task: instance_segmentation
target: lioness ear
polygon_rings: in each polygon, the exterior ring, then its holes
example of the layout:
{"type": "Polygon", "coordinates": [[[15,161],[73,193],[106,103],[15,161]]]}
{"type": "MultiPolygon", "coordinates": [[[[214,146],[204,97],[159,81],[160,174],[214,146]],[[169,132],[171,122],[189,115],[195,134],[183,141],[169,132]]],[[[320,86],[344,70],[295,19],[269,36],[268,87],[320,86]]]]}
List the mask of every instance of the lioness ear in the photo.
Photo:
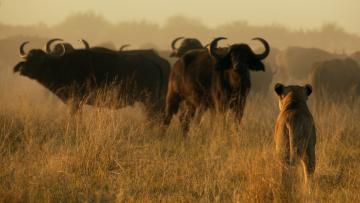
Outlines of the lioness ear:
{"type": "Polygon", "coordinates": [[[283,92],[284,90],[284,85],[280,83],[278,83],[274,86],[274,90],[277,94],[278,95],[280,96],[283,92]]]}
{"type": "Polygon", "coordinates": [[[312,92],[312,86],[309,84],[307,84],[304,86],[306,94],[309,96],[312,92]]]}

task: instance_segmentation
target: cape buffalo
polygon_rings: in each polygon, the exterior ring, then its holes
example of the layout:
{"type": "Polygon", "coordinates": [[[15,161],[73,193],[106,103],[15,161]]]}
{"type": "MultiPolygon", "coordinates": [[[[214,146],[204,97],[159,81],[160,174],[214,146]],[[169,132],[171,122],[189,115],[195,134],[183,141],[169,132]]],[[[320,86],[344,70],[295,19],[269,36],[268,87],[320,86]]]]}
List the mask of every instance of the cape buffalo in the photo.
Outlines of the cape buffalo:
{"type": "Polygon", "coordinates": [[[105,51],[94,48],[86,49],[76,49],[67,54],[63,49],[62,54],[57,56],[47,53],[40,49],[31,49],[27,55],[24,50],[24,46],[30,42],[23,42],[20,47],[20,55],[25,60],[20,62],[13,68],[14,72],[18,72],[22,75],[35,80],[48,89],[58,97],[66,104],[71,104],[71,112],[74,113],[80,108],[82,104],[97,105],[102,105],[114,108],[120,108],[126,104],[130,105],[137,101],[146,103],[151,112],[158,112],[162,110],[166,84],[164,74],[160,66],[147,58],[140,55],[132,55],[124,54],[104,48],[105,51]],[[111,89],[113,100],[108,103],[99,103],[97,100],[98,94],[111,89]]]}
{"type": "Polygon", "coordinates": [[[52,55],[57,56],[63,54],[63,52],[67,52],[68,53],[76,49],[69,43],[63,42],[62,42],[63,40],[59,38],[55,38],[50,40],[46,43],[46,45],[45,49],[47,53],[52,55]],[[51,46],[55,41],[59,41],[62,43],[59,43],[55,44],[54,48],[52,50],[51,46]]]}
{"type": "Polygon", "coordinates": [[[282,72],[287,72],[287,75],[294,79],[299,80],[305,80],[308,75],[314,63],[337,58],[341,58],[344,56],[330,53],[324,50],[316,48],[289,47],[278,55],[276,61],[277,59],[277,66],[282,69],[282,72]]]}
{"type": "MultiPolygon", "coordinates": [[[[166,94],[166,89],[169,75],[170,71],[170,65],[168,61],[159,56],[159,54],[153,49],[146,49],[128,50],[124,50],[125,47],[129,47],[131,45],[127,44],[126,44],[121,46],[118,52],[120,55],[124,56],[128,56],[132,58],[138,58],[138,60],[142,60],[144,59],[156,66],[161,70],[162,75],[162,79],[165,85],[163,86],[161,91],[163,96],[164,95],[166,94]]],[[[108,51],[112,52],[113,51],[103,47],[90,47],[89,43],[85,40],[83,39],[80,41],[82,41],[85,47],[85,49],[89,50],[90,49],[96,51],[108,52],[108,51]]]]}
{"type": "Polygon", "coordinates": [[[180,102],[185,102],[187,109],[183,111],[180,117],[184,132],[187,132],[189,123],[198,108],[201,112],[207,109],[214,109],[219,112],[224,112],[227,108],[235,112],[237,118],[240,122],[243,115],[246,99],[251,86],[250,75],[250,70],[257,71],[265,71],[265,67],[261,61],[269,55],[270,51],[269,45],[263,38],[254,38],[254,40],[258,40],[263,43],[265,50],[262,54],[255,54],[247,44],[235,44],[231,45],[225,54],[219,54],[217,47],[218,41],[226,38],[220,37],[213,40],[210,45],[210,52],[206,49],[197,49],[188,52],[177,61],[171,70],[166,98],[166,103],[164,124],[167,126],[170,122],[174,114],[178,112],[180,102]]]}
{"type": "Polygon", "coordinates": [[[203,49],[205,48],[198,39],[194,38],[190,38],[178,37],[173,40],[171,44],[172,52],[170,55],[170,57],[180,57],[184,55],[187,52],[194,49],[203,49]],[[183,40],[179,48],[176,48],[176,44],[179,40],[183,40]]]}
{"type": "MultiPolygon", "coordinates": [[[[160,56],[158,52],[153,49],[141,49],[129,50],[125,50],[125,48],[130,47],[130,44],[124,44],[119,48],[119,52],[122,52],[120,53],[126,55],[139,56],[144,57],[151,61],[160,67],[162,71],[165,84],[167,84],[170,71],[170,63],[165,59],[160,56]]],[[[166,89],[165,89],[164,90],[164,94],[166,93],[166,89]]],[[[165,85],[165,88],[168,86],[166,85],[165,85]]]]}
{"type": "Polygon", "coordinates": [[[317,100],[321,99],[328,101],[337,101],[343,99],[349,98],[350,94],[360,94],[360,68],[356,61],[347,57],[346,59],[336,59],[320,62],[315,64],[310,74],[309,75],[309,79],[314,88],[315,95],[317,100]]]}

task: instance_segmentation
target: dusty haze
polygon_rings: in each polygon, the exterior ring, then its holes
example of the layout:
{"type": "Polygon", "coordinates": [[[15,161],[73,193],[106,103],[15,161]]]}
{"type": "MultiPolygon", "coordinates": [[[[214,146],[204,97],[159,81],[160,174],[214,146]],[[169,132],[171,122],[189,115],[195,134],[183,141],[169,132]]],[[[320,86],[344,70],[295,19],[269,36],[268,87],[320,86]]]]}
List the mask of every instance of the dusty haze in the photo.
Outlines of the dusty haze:
{"type": "Polygon", "coordinates": [[[167,18],[171,16],[181,14],[190,17],[199,19],[207,25],[212,26],[218,26],[222,24],[240,20],[247,21],[252,24],[259,25],[281,24],[294,29],[299,28],[303,28],[307,29],[321,26],[323,23],[334,22],[344,27],[347,31],[360,33],[360,27],[357,22],[360,17],[358,10],[360,6],[360,2],[356,0],[307,0],[299,1],[277,0],[266,1],[260,0],[245,1],[231,0],[218,1],[210,0],[183,0],[179,1],[171,0],[154,0],[150,1],[140,0],[108,0],[104,1],[90,0],[78,0],[74,1],[66,0],[61,1],[47,0],[2,0],[0,10],[0,16],[1,22],[9,24],[24,25],[35,24],[41,22],[51,25],[59,23],[67,16],[74,13],[92,10],[108,19],[113,23],[121,21],[135,21],[144,20],[156,23],[164,24],[167,18]]]}
{"type": "MultiPolygon", "coordinates": [[[[252,48],[260,47],[258,42],[251,42],[251,38],[258,36],[263,37],[273,46],[269,58],[289,46],[316,47],[332,52],[337,52],[336,57],[347,56],[360,49],[360,28],[357,24],[360,16],[360,0],[254,0],[245,2],[240,0],[180,0],[71,0],[0,0],[0,202],[281,202],[279,172],[275,165],[273,135],[278,109],[276,96],[272,86],[283,77],[288,80],[288,66],[278,70],[267,93],[256,93],[252,90],[248,98],[244,117],[241,124],[228,112],[214,116],[208,112],[198,121],[192,122],[188,137],[184,138],[178,117],[174,119],[165,134],[146,117],[141,104],[118,110],[85,106],[82,113],[70,118],[67,106],[34,80],[13,73],[13,66],[22,60],[19,56],[19,45],[26,40],[31,42],[25,49],[42,48],[49,38],[60,37],[78,47],[84,47],[78,40],[84,38],[92,45],[107,42],[118,48],[123,44],[132,44],[128,49],[141,48],[155,48],[169,56],[170,43],[176,36],[197,37],[205,44],[217,36],[229,37],[221,45],[237,42],[251,43],[252,48]]],[[[301,191],[301,187],[290,188],[288,195],[294,199],[282,202],[360,202],[360,98],[339,103],[325,103],[316,109],[313,93],[309,100],[309,107],[314,117],[318,134],[316,149],[317,164],[314,176],[313,191],[309,194],[301,191]]],[[[291,58],[295,67],[302,71],[310,58],[306,53],[291,58]]],[[[275,74],[268,65],[265,73],[275,74]]]]}
{"type": "Polygon", "coordinates": [[[283,48],[290,46],[313,47],[321,48],[333,52],[353,52],[359,50],[360,44],[360,28],[357,24],[360,14],[357,9],[360,5],[359,1],[351,0],[339,1],[341,0],[293,1],[280,0],[264,1],[257,0],[249,1],[224,0],[220,2],[200,0],[196,1],[184,0],[180,1],[158,0],[149,1],[129,0],[117,1],[113,0],[101,1],[89,0],[65,1],[25,0],[0,0],[0,39],[6,38],[18,35],[45,38],[60,37],[72,43],[76,43],[79,38],[86,38],[92,45],[112,41],[116,47],[129,43],[135,48],[146,48],[169,49],[170,41],[178,36],[197,37],[204,43],[208,43],[213,38],[219,36],[229,37],[229,42],[248,42],[253,36],[265,37],[274,47],[283,48]]]}

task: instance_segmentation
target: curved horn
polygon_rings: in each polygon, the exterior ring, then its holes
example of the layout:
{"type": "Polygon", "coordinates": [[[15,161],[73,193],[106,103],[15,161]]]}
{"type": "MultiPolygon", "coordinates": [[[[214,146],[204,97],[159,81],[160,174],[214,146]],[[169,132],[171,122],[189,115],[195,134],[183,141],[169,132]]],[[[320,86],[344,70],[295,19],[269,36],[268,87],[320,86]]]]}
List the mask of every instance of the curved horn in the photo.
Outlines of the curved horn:
{"type": "Polygon", "coordinates": [[[22,43],[20,47],[20,57],[25,58],[27,57],[27,54],[24,50],[25,45],[29,43],[29,41],[26,41],[22,43]]]}
{"type": "Polygon", "coordinates": [[[175,46],[177,42],[178,41],[182,39],[184,39],[184,37],[178,37],[174,39],[171,44],[171,48],[174,50],[178,49],[175,47],[175,46]]]}
{"type": "Polygon", "coordinates": [[[51,53],[51,44],[56,41],[62,41],[64,40],[59,38],[55,38],[50,40],[46,43],[46,51],[47,53],[51,53]]]}
{"type": "Polygon", "coordinates": [[[122,45],[119,49],[119,51],[123,51],[125,48],[130,46],[130,44],[126,44],[122,45]]]}
{"type": "Polygon", "coordinates": [[[85,48],[86,49],[90,49],[90,45],[89,44],[86,40],[82,39],[81,38],[81,42],[84,44],[85,48]]]}
{"type": "Polygon", "coordinates": [[[217,45],[218,41],[223,40],[228,38],[222,37],[217,37],[219,38],[215,38],[210,44],[210,51],[211,55],[217,59],[221,59],[225,57],[223,56],[218,54],[217,51],[217,45]]]}
{"type": "Polygon", "coordinates": [[[267,41],[262,38],[258,37],[251,39],[254,40],[258,40],[264,45],[265,49],[265,51],[261,54],[256,54],[256,58],[260,60],[263,60],[264,59],[269,55],[270,51],[270,47],[267,41]]]}
{"type": "Polygon", "coordinates": [[[62,53],[59,54],[59,57],[64,56],[66,52],[66,49],[63,43],[60,44],[62,48],[62,53]]]}

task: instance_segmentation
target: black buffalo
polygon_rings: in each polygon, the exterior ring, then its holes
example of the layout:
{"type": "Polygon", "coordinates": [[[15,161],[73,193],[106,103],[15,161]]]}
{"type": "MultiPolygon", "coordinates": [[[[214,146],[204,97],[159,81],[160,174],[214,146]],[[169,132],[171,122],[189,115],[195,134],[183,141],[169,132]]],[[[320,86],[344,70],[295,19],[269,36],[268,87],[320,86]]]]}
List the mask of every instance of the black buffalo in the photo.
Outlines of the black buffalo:
{"type": "Polygon", "coordinates": [[[80,108],[82,104],[96,105],[97,106],[102,105],[114,108],[119,108],[125,105],[130,105],[137,101],[145,103],[148,108],[149,112],[159,112],[162,110],[164,97],[166,90],[166,76],[159,65],[145,57],[134,55],[125,54],[105,48],[101,49],[95,48],[79,49],[75,49],[70,52],[62,51],[60,55],[55,55],[47,53],[40,49],[32,49],[26,54],[23,47],[29,42],[23,42],[20,47],[20,54],[24,61],[19,62],[14,68],[14,72],[18,72],[22,75],[35,80],[48,89],[58,97],[65,103],[71,105],[71,112],[74,113],[80,108]],[[99,95],[108,90],[112,92],[110,99],[105,102],[98,102],[99,95]]]}
{"type": "Polygon", "coordinates": [[[336,101],[345,100],[350,98],[350,96],[360,96],[360,68],[357,62],[350,58],[346,58],[344,59],[337,59],[329,60],[317,63],[313,67],[309,75],[309,79],[314,89],[315,96],[317,101],[336,101]]]}
{"type": "Polygon", "coordinates": [[[343,58],[346,56],[339,54],[335,54],[327,52],[327,51],[316,48],[291,47],[290,47],[289,47],[277,55],[276,61],[277,65],[281,70],[282,73],[286,73],[290,77],[297,80],[303,80],[307,77],[310,72],[313,65],[317,62],[333,59],[339,58],[343,58]]]}
{"type": "Polygon", "coordinates": [[[65,42],[63,42],[63,39],[57,38],[53,38],[55,39],[50,39],[46,44],[46,45],[45,49],[47,53],[56,56],[61,55],[65,53],[65,52],[69,53],[76,49],[69,43],[65,42]],[[56,42],[61,42],[55,44],[54,48],[51,47],[52,44],[56,42]]]}
{"type": "MultiPolygon", "coordinates": [[[[178,112],[180,103],[184,102],[187,108],[182,112],[180,117],[183,129],[186,133],[190,121],[197,109],[201,111],[208,109],[213,109],[220,112],[230,109],[235,112],[237,118],[240,122],[243,115],[246,99],[251,87],[250,70],[259,71],[266,71],[262,61],[270,54],[270,48],[267,42],[261,38],[253,38],[262,42],[265,47],[265,51],[261,54],[255,54],[247,44],[232,44],[224,54],[220,54],[217,47],[217,42],[226,38],[216,38],[211,42],[210,51],[203,49],[197,49],[188,52],[179,59],[174,65],[170,74],[166,99],[166,104],[164,124],[169,125],[173,115],[178,112]]],[[[221,53],[225,51],[221,49],[221,53]]]]}
{"type": "Polygon", "coordinates": [[[173,40],[171,44],[172,52],[170,55],[170,57],[180,57],[184,55],[186,53],[191,50],[198,49],[203,49],[205,48],[199,40],[195,38],[190,38],[178,37],[173,40]],[[180,47],[176,48],[176,43],[180,40],[182,40],[180,47]]]}
{"type": "MultiPolygon", "coordinates": [[[[130,44],[126,44],[121,46],[118,52],[120,55],[124,56],[128,56],[132,58],[136,58],[139,60],[144,60],[154,64],[156,66],[161,70],[164,83],[167,84],[170,71],[170,65],[168,61],[159,56],[159,54],[153,49],[146,49],[128,50],[124,50],[125,48],[130,46],[130,44]]],[[[97,47],[90,47],[89,43],[85,40],[83,39],[80,41],[82,41],[84,45],[86,50],[91,50],[103,52],[112,52],[114,51],[108,49],[108,48],[96,46],[97,47]]],[[[164,95],[166,92],[166,86],[167,88],[166,84],[163,89],[164,95]]]]}

